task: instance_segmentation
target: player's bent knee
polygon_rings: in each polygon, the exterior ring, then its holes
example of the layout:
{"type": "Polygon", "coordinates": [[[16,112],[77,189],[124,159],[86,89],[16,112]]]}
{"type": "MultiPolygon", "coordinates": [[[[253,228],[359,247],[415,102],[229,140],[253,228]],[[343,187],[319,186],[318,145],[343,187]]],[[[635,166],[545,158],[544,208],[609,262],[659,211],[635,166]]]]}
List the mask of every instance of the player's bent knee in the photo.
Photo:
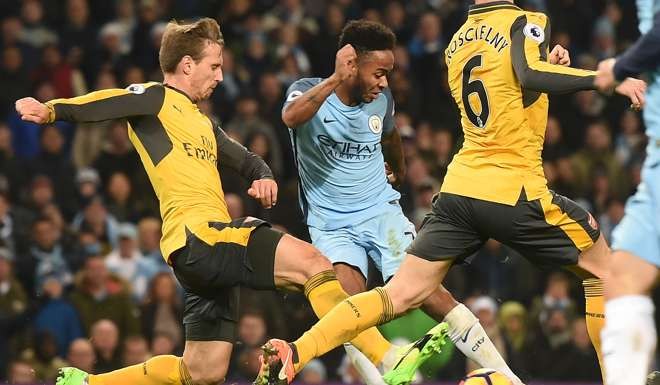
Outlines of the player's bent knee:
{"type": "Polygon", "coordinates": [[[412,309],[419,308],[430,293],[422,288],[418,287],[414,288],[410,287],[400,290],[398,288],[386,287],[389,296],[396,314],[400,314],[412,309]]]}
{"type": "Polygon", "coordinates": [[[314,275],[320,272],[334,269],[331,263],[316,247],[311,245],[307,245],[302,253],[299,263],[302,268],[303,272],[306,276],[306,278],[310,278],[314,275]]]}

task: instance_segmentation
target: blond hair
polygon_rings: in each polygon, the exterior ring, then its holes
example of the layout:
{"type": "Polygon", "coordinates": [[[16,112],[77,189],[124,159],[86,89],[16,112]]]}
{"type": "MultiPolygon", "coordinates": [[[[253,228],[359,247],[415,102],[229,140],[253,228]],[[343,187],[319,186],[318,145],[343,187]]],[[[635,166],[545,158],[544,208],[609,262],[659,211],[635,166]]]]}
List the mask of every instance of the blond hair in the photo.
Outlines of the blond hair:
{"type": "Polygon", "coordinates": [[[191,23],[180,23],[176,21],[169,22],[165,28],[159,53],[159,58],[161,69],[164,73],[174,73],[178,64],[184,56],[190,56],[197,64],[202,58],[205,47],[209,44],[216,43],[223,47],[224,43],[223,37],[219,25],[215,19],[209,18],[203,18],[191,23]]]}

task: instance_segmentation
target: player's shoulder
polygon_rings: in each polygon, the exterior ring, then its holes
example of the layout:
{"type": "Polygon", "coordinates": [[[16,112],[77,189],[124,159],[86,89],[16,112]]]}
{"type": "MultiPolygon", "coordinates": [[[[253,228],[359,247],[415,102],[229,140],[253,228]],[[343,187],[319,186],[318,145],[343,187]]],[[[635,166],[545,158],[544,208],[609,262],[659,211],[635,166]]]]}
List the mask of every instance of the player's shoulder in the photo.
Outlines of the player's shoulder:
{"type": "Polygon", "coordinates": [[[159,90],[163,90],[164,88],[163,84],[156,82],[148,82],[144,83],[135,83],[131,84],[125,88],[125,90],[134,94],[144,94],[147,90],[154,91],[159,90]]]}
{"type": "Polygon", "coordinates": [[[292,83],[289,89],[294,89],[311,88],[320,83],[323,79],[321,78],[316,77],[314,78],[303,78],[299,79],[292,83]]]}
{"type": "Polygon", "coordinates": [[[548,21],[548,16],[545,14],[541,12],[523,11],[521,11],[521,16],[524,16],[527,22],[527,23],[531,23],[540,25],[541,27],[545,28],[545,26],[548,21]]]}
{"type": "Polygon", "coordinates": [[[286,92],[286,99],[285,104],[289,103],[302,94],[316,85],[320,83],[324,79],[320,78],[302,78],[292,83],[288,88],[286,92]]]}

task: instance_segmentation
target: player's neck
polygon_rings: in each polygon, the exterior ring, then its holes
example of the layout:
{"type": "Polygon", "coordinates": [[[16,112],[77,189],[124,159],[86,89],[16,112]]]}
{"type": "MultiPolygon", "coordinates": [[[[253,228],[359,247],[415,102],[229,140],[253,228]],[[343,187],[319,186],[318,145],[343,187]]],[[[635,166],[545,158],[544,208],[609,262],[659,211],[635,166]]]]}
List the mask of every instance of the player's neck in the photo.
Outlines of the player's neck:
{"type": "Polygon", "coordinates": [[[186,79],[179,76],[173,75],[164,75],[163,84],[173,88],[185,94],[194,103],[198,102],[192,97],[193,93],[193,90],[190,84],[186,79]]]}
{"type": "Polygon", "coordinates": [[[354,96],[351,87],[344,83],[335,88],[335,93],[342,103],[348,106],[355,106],[359,104],[359,99],[354,96]]]}

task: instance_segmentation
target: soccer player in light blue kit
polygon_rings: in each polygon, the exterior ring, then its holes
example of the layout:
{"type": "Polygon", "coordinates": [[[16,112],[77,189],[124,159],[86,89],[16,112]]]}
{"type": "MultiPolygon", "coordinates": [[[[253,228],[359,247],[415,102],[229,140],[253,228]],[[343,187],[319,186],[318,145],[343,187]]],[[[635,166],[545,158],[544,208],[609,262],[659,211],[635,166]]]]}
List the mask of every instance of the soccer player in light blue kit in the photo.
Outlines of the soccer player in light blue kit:
{"type": "MultiPolygon", "coordinates": [[[[648,71],[650,80],[645,97],[647,101],[643,114],[648,138],[647,152],[641,175],[641,181],[636,192],[626,204],[624,217],[612,234],[612,276],[604,281],[606,300],[605,311],[607,323],[602,333],[602,347],[605,358],[606,385],[641,385],[645,383],[648,369],[654,354],[657,338],[654,319],[654,305],[649,294],[657,280],[660,263],[660,0],[637,0],[639,28],[642,35],[638,41],[618,58],[600,62],[599,73],[608,74],[596,80],[606,87],[629,76],[648,71]]],[[[648,383],[660,383],[660,378],[649,376],[648,383]]]]}
{"type": "MultiPolygon", "coordinates": [[[[314,78],[301,79],[291,85],[287,92],[282,117],[289,128],[300,178],[299,199],[314,245],[333,262],[339,280],[346,291],[352,295],[366,290],[368,259],[372,260],[386,282],[398,270],[407,248],[415,236],[414,226],[404,215],[398,202],[400,195],[391,185],[402,181],[405,172],[401,140],[394,124],[394,102],[386,79],[394,64],[393,52],[396,37],[388,28],[378,23],[360,20],[348,23],[342,32],[333,75],[326,79],[314,78]],[[386,173],[385,163],[391,171],[386,173]]],[[[459,303],[441,286],[423,305],[423,309],[436,320],[447,322],[451,339],[461,351],[480,365],[498,370],[509,376],[516,385],[520,383],[495,348],[477,319],[463,304],[459,303]]],[[[358,359],[356,364],[368,383],[379,382],[365,373],[367,363],[358,359]]],[[[382,363],[370,357],[373,364],[381,364],[382,369],[388,370],[387,353],[382,363]]],[[[355,363],[354,352],[347,348],[355,363]]]]}

